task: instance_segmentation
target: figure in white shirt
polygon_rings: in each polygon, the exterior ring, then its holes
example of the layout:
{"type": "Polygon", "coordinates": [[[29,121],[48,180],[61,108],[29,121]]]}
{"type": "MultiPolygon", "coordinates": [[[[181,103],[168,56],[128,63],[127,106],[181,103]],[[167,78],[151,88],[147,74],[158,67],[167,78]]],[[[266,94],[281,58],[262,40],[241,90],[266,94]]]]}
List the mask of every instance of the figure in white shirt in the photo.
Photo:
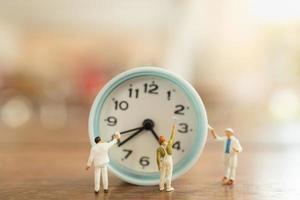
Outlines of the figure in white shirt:
{"type": "Polygon", "coordinates": [[[239,141],[234,135],[234,131],[230,128],[226,129],[225,132],[226,136],[221,137],[215,133],[214,129],[213,128],[209,126],[209,129],[214,139],[218,141],[222,141],[224,144],[224,159],[225,171],[224,176],[222,180],[223,184],[228,185],[232,185],[234,182],[236,173],[236,169],[238,162],[238,153],[242,152],[242,148],[239,141]]]}
{"type": "Polygon", "coordinates": [[[115,144],[117,143],[117,139],[118,141],[121,137],[119,132],[116,132],[113,137],[113,141],[106,143],[107,142],[102,142],[101,138],[99,136],[94,139],[94,140],[96,144],[91,148],[89,158],[87,163],[86,170],[87,170],[91,167],[92,163],[94,164],[95,174],[94,172],[95,178],[95,193],[98,193],[100,189],[100,181],[101,175],[102,173],[102,177],[104,192],[107,193],[108,191],[108,182],[107,165],[109,162],[108,150],[115,144]]]}

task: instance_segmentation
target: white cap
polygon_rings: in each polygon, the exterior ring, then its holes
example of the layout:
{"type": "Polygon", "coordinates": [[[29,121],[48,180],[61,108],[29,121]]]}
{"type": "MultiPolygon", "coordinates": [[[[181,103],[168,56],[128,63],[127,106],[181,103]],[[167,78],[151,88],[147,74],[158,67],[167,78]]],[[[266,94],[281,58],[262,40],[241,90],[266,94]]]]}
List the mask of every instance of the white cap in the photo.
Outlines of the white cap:
{"type": "Polygon", "coordinates": [[[233,129],[230,128],[226,128],[228,129],[225,129],[225,131],[230,132],[233,134],[234,133],[233,129]]]}

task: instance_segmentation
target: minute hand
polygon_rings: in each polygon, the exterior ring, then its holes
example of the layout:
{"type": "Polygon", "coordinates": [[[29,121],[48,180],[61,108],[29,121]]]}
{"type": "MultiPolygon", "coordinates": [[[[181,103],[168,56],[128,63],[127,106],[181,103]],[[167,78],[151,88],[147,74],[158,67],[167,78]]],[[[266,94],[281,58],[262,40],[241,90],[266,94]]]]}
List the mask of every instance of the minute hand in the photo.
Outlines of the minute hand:
{"type": "Polygon", "coordinates": [[[156,138],[156,139],[159,144],[159,138],[157,134],[156,133],[153,128],[151,129],[150,130],[155,138],[156,138]]]}
{"type": "Polygon", "coordinates": [[[134,134],[133,134],[129,137],[125,139],[125,140],[118,144],[119,148],[121,146],[131,139],[137,135],[142,131],[145,129],[143,128],[138,129],[134,134]]]}

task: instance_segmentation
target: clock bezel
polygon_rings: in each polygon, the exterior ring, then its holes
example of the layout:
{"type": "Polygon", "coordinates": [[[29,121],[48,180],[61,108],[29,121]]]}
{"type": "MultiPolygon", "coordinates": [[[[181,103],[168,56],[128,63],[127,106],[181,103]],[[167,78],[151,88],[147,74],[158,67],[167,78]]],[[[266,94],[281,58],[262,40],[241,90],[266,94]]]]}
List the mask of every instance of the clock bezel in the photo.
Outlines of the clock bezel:
{"type": "MultiPolygon", "coordinates": [[[[185,158],[174,166],[172,179],[176,179],[188,171],[198,160],[206,143],[207,133],[207,117],[204,105],[199,95],[189,82],[175,74],[162,68],[147,66],[132,69],[119,74],[109,81],[100,91],[97,95],[92,105],[89,117],[89,136],[91,145],[95,145],[94,138],[97,136],[101,136],[99,132],[100,122],[99,120],[102,107],[110,93],[123,83],[131,79],[144,76],[152,76],[165,79],[170,81],[181,89],[187,96],[191,102],[198,119],[196,122],[196,137],[193,145],[188,153],[189,155],[183,157],[185,158]]],[[[109,169],[117,176],[129,183],[140,185],[154,185],[159,183],[159,173],[157,172],[152,173],[132,172],[134,170],[127,169],[119,165],[113,161],[108,164],[109,169]]]]}

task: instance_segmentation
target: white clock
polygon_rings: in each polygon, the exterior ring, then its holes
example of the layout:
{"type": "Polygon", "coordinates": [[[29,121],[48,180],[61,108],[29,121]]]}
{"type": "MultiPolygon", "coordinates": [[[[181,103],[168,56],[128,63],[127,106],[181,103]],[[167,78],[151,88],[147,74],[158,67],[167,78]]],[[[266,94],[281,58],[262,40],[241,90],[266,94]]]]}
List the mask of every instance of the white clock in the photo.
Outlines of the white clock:
{"type": "Polygon", "coordinates": [[[121,141],[109,150],[110,158],[109,169],[116,175],[125,181],[133,184],[144,185],[153,185],[159,183],[159,174],[156,162],[156,149],[159,147],[158,138],[161,134],[168,138],[170,135],[174,115],[177,119],[177,132],[173,147],[173,159],[174,163],[173,178],[174,180],[190,169],[197,161],[206,142],[207,130],[207,119],[204,106],[199,96],[192,86],[186,81],[175,74],[163,69],[155,67],[139,67],[120,74],[115,77],[104,86],[97,96],[92,106],[89,119],[89,133],[91,144],[94,145],[94,137],[99,136],[105,141],[110,141],[115,131],[120,131],[122,136],[121,141]]]}

